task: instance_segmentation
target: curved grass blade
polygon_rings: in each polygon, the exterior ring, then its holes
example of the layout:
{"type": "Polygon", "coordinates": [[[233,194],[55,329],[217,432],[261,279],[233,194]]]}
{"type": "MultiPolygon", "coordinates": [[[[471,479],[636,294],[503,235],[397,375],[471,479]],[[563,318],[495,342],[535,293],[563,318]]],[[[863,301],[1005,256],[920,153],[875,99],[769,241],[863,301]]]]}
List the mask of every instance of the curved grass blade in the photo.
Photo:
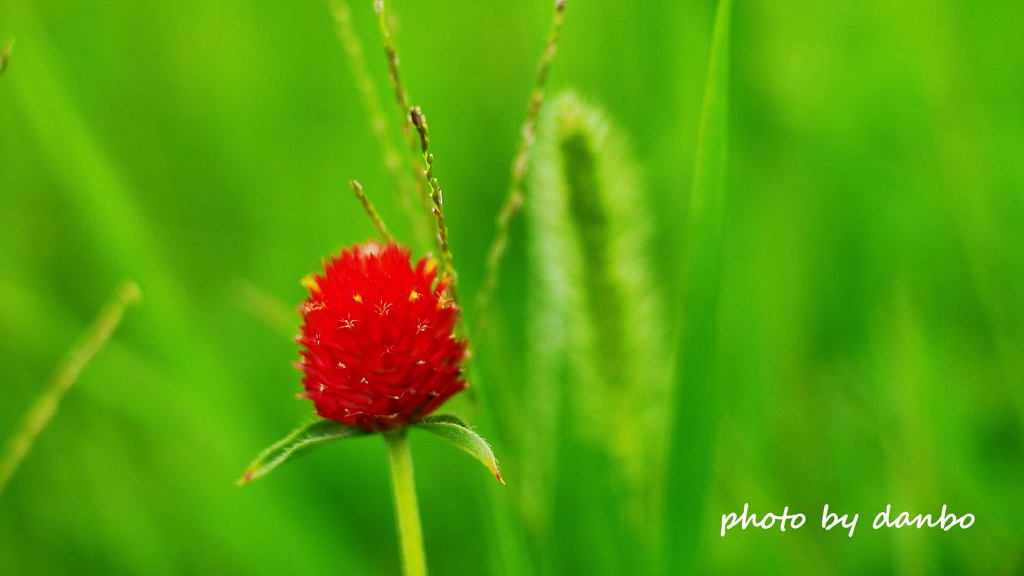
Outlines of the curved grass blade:
{"type": "Polygon", "coordinates": [[[476,458],[488,468],[503,485],[505,483],[500,474],[498,463],[489,444],[458,417],[451,415],[438,415],[428,417],[415,425],[442,438],[476,458]]]}
{"type": "Polygon", "coordinates": [[[244,474],[237,482],[238,485],[245,485],[267,474],[292,457],[302,454],[318,446],[335,441],[369,434],[366,431],[331,420],[321,419],[316,419],[300,426],[286,437],[265,450],[249,465],[244,474]]]}
{"type": "Polygon", "coordinates": [[[673,574],[689,574],[698,572],[697,556],[701,539],[700,529],[717,422],[717,382],[716,365],[717,319],[726,182],[731,0],[719,0],[712,37],[709,64],[700,120],[693,182],[687,218],[685,260],[682,264],[680,318],[674,379],[672,418],[665,504],[666,571],[673,574]]]}
{"type": "Polygon", "coordinates": [[[110,337],[120,323],[125,309],[136,302],[142,296],[139,287],[130,280],[118,288],[106,303],[81,338],[69,351],[52,375],[45,388],[22,418],[17,427],[8,439],[0,453],[0,494],[28,453],[35,440],[50,422],[56,413],[62,400],[74,384],[83,369],[110,337]]]}

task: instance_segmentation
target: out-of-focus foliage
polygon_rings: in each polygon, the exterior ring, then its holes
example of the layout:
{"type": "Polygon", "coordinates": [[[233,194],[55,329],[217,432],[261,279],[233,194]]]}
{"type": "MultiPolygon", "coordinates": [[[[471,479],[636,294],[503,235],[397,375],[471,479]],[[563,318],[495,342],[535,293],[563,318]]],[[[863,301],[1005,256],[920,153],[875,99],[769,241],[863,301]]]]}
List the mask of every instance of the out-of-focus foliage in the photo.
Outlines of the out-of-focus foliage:
{"type": "MultiPolygon", "coordinates": [[[[0,499],[0,574],[398,574],[398,558],[382,438],[364,437],[318,450],[241,491],[233,483],[254,454],[283,436],[313,408],[300,400],[295,345],[271,327],[297,321],[268,302],[299,303],[301,279],[329,253],[375,233],[346,183],[357,177],[397,238],[413,237],[368,123],[329,10],[322,2],[242,1],[107,2],[0,0],[0,43],[18,37],[0,85],[0,435],[5,437],[114,284],[130,276],[147,295],[74,388],[0,499]]],[[[1019,2],[881,1],[844,5],[800,1],[735,3],[732,14],[729,155],[718,312],[718,389],[708,410],[710,459],[688,473],[709,478],[697,509],[677,518],[701,538],[691,565],[706,574],[1015,574],[1024,569],[1024,95],[1024,8],[1019,2]],[[969,531],[869,530],[867,521],[891,502],[893,509],[937,513],[943,504],[979,518],[969,531]],[[802,530],[717,533],[722,512],[739,511],[747,501],[755,511],[799,510],[809,516],[802,530]],[[823,504],[862,515],[855,537],[816,527],[823,504]]],[[[393,1],[404,81],[428,116],[463,302],[473,302],[552,10],[550,2],[393,1]]],[[[715,1],[642,0],[570,2],[550,86],[573,89],[600,108],[632,145],[652,218],[650,253],[653,289],[675,306],[715,1]]],[[[485,397],[497,431],[480,430],[494,444],[507,487],[499,486],[477,463],[428,433],[412,438],[428,559],[433,573],[477,575],[503,565],[549,569],[530,557],[495,562],[522,528],[510,500],[524,488],[526,375],[528,267],[525,218],[516,221],[493,315],[475,350],[477,386],[449,407],[471,419],[485,397]]],[[[352,26],[360,37],[386,113],[395,115],[371,2],[352,3],[352,26]]],[[[582,539],[564,550],[604,554],[603,543],[582,539]]],[[[599,500],[580,517],[610,505],[599,500]]]]}

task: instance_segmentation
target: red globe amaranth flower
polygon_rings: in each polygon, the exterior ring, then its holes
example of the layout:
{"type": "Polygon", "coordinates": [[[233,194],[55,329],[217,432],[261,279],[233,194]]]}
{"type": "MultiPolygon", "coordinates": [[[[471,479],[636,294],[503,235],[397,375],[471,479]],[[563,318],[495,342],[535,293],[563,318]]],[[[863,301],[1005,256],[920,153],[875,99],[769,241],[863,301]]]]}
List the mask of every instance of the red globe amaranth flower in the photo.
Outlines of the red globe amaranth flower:
{"type": "Polygon", "coordinates": [[[297,341],[304,346],[298,366],[304,373],[303,382],[306,393],[299,396],[314,401],[318,415],[370,431],[387,431],[424,418],[465,386],[461,366],[468,344],[452,332],[460,310],[448,295],[448,278],[440,277],[435,286],[436,262],[424,257],[413,268],[410,263],[411,251],[392,242],[382,246],[372,240],[343,252],[325,265],[325,272],[305,282],[311,294],[299,309],[304,321],[297,341]]]}

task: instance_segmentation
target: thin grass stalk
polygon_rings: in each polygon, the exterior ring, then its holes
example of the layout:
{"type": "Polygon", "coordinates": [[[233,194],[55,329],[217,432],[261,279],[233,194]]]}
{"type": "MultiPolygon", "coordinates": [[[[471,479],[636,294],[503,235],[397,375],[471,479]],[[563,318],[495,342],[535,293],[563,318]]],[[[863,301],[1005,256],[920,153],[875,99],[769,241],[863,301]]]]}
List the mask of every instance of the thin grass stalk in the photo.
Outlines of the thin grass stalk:
{"type": "Polygon", "coordinates": [[[401,79],[398,53],[392,38],[391,29],[386,11],[384,0],[374,0],[374,9],[377,16],[386,58],[388,65],[388,71],[396,101],[402,113],[401,132],[406,142],[407,149],[414,154],[409,160],[416,188],[417,196],[426,210],[431,211],[430,200],[427,189],[422,178],[423,169],[415,156],[419,150],[410,120],[411,107],[408,93],[401,79]]]}
{"type": "MultiPolygon", "coordinates": [[[[445,268],[452,277],[451,291],[454,302],[459,303],[456,286],[457,279],[453,260],[448,244],[448,233],[443,212],[443,199],[441,189],[433,173],[434,157],[429,152],[429,130],[421,110],[417,107],[410,107],[410,99],[401,79],[398,54],[393,42],[385,7],[384,0],[374,0],[374,8],[383,40],[389,75],[397,102],[403,113],[402,132],[410,151],[421,154],[425,171],[417,159],[413,158],[411,164],[418,186],[418,195],[437,220],[437,234],[435,238],[441,251],[445,268]],[[418,122],[416,127],[418,139],[412,134],[412,126],[418,122]]],[[[530,576],[532,572],[524,540],[518,526],[513,519],[513,511],[505,493],[499,493],[501,486],[489,484],[485,489],[492,515],[490,524],[500,558],[494,564],[495,569],[505,576],[530,576]]],[[[492,416],[491,408],[481,387],[474,385],[471,389],[477,401],[473,403],[478,409],[478,416],[482,427],[487,431],[493,447],[499,450],[500,440],[497,427],[492,416]]],[[[459,322],[465,337],[471,340],[468,326],[463,322],[459,322]]],[[[476,372],[471,363],[468,369],[472,373],[476,372]]],[[[479,377],[469,379],[479,382],[479,377]]]]}
{"type": "Polygon", "coordinates": [[[365,193],[360,183],[353,178],[350,183],[357,198],[360,202],[377,231],[385,242],[392,242],[394,239],[387,229],[382,219],[365,193]]]}
{"type": "Polygon", "coordinates": [[[140,299],[141,293],[135,282],[130,281],[118,287],[80,338],[67,353],[50,378],[43,390],[23,416],[0,452],[0,495],[29,452],[36,439],[52,420],[61,402],[77,380],[82,370],[109,339],[121,321],[125,309],[140,299]]]}
{"type": "MultiPolygon", "coordinates": [[[[399,57],[393,42],[389,24],[388,25],[384,0],[374,0],[373,6],[378,18],[378,23],[381,33],[388,65],[389,74],[395,94],[396,99],[403,112],[408,110],[410,100],[402,82],[399,70],[399,57]]],[[[403,132],[408,135],[411,143],[412,133],[407,117],[403,122],[403,132]]]]}
{"type": "Polygon", "coordinates": [[[546,85],[551,64],[557,51],[566,7],[566,0],[556,0],[554,15],[545,50],[538,65],[534,91],[529,101],[527,115],[521,130],[521,137],[517,153],[512,166],[512,178],[509,191],[496,220],[496,235],[489,250],[486,265],[485,279],[476,303],[477,315],[474,333],[481,334],[486,324],[486,316],[499,280],[501,263],[507,248],[509,229],[512,221],[521,210],[523,203],[522,184],[536,137],[536,124],[538,115],[544,101],[546,85]]]}
{"type": "Polygon", "coordinates": [[[690,196],[680,290],[679,321],[665,496],[665,571],[672,575],[699,574],[700,528],[717,423],[717,332],[723,219],[725,209],[728,120],[731,0],[719,0],[713,30],[707,78],[700,117],[692,191],[690,196]]]}
{"type": "Polygon", "coordinates": [[[434,175],[434,157],[429,151],[429,129],[426,118],[419,107],[415,105],[410,112],[410,119],[418,133],[423,160],[426,166],[424,176],[431,190],[432,211],[437,221],[438,238],[440,245],[445,266],[452,279],[451,286],[454,298],[458,301],[455,292],[457,277],[448,241],[448,231],[444,219],[442,190],[437,179],[434,175]]]}
{"type": "Polygon", "coordinates": [[[407,154],[400,153],[394,144],[389,133],[387,118],[383,111],[376,85],[369,72],[361,41],[352,26],[351,10],[346,0],[328,0],[336,22],[336,29],[365,108],[371,129],[378,142],[383,161],[397,187],[402,208],[409,222],[420,249],[428,250],[433,243],[430,232],[430,227],[424,209],[429,207],[424,200],[423,185],[416,174],[413,178],[402,165],[408,162],[407,154]]]}

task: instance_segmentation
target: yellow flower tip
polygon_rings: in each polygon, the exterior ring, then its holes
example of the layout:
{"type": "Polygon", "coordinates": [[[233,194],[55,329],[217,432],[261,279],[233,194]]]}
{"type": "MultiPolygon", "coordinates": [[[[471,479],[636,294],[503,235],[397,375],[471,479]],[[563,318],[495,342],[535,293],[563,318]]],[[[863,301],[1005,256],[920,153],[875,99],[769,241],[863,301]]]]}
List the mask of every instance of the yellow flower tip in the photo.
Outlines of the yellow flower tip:
{"type": "Polygon", "coordinates": [[[420,295],[416,290],[412,290],[409,296],[409,301],[412,302],[417,301],[420,296],[420,295]]]}
{"type": "Polygon", "coordinates": [[[353,300],[360,304],[364,301],[363,300],[360,294],[356,294],[354,295],[353,296],[353,300]]]}
{"type": "Polygon", "coordinates": [[[301,284],[311,292],[315,294],[320,293],[320,288],[317,282],[314,274],[308,274],[302,279],[301,284]]]}
{"type": "Polygon", "coordinates": [[[433,273],[439,266],[439,261],[433,257],[429,257],[426,264],[425,271],[427,273],[433,273]]]}

